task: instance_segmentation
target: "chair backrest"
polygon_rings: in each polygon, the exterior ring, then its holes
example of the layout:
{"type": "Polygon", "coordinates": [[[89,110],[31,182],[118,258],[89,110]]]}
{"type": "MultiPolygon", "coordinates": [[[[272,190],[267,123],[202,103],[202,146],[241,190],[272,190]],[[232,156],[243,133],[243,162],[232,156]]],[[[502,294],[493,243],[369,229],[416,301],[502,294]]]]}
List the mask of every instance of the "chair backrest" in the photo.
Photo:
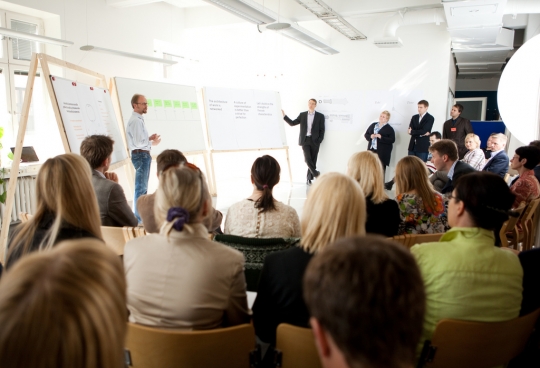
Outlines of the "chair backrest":
{"type": "Polygon", "coordinates": [[[535,225],[533,222],[533,218],[535,215],[538,207],[540,203],[540,198],[532,200],[528,205],[524,211],[519,221],[520,224],[525,233],[523,240],[523,245],[522,250],[528,250],[532,248],[533,243],[534,239],[533,235],[535,230],[535,225]]]}
{"type": "Polygon", "coordinates": [[[405,247],[409,248],[411,247],[410,243],[411,237],[406,235],[397,235],[391,238],[390,239],[405,246],[405,247]]]}
{"type": "Polygon", "coordinates": [[[507,233],[511,233],[513,238],[517,243],[518,235],[515,228],[527,205],[523,201],[518,208],[513,211],[519,215],[516,217],[510,217],[502,226],[499,232],[499,234],[501,241],[501,247],[508,247],[509,243],[508,239],[506,235],[507,233]]]}
{"type": "Polygon", "coordinates": [[[160,329],[128,323],[128,331],[126,341],[126,367],[143,368],[175,368],[179,367],[200,368],[218,367],[231,368],[248,368],[255,365],[254,357],[256,356],[255,347],[255,333],[252,325],[248,324],[219,329],[203,331],[185,331],[160,329]]]}
{"type": "Polygon", "coordinates": [[[425,367],[442,368],[458,367],[463,368],[489,368],[502,365],[518,355],[523,351],[536,323],[540,314],[540,308],[530,314],[504,322],[475,322],[447,319],[441,320],[437,325],[431,342],[426,341],[419,366],[423,363],[425,367]]]}
{"type": "Polygon", "coordinates": [[[131,239],[130,234],[130,227],[117,227],[101,226],[101,229],[104,241],[108,247],[114,251],[118,255],[123,255],[124,251],[124,247],[126,242],[131,239]]]}
{"type": "Polygon", "coordinates": [[[322,368],[312,332],[310,328],[304,328],[282,323],[277,327],[276,352],[277,367],[290,368],[322,368]]]}
{"type": "Polygon", "coordinates": [[[442,236],[444,234],[442,233],[437,233],[433,234],[409,234],[410,238],[410,245],[411,247],[416,244],[418,244],[430,242],[438,242],[442,236]]]}

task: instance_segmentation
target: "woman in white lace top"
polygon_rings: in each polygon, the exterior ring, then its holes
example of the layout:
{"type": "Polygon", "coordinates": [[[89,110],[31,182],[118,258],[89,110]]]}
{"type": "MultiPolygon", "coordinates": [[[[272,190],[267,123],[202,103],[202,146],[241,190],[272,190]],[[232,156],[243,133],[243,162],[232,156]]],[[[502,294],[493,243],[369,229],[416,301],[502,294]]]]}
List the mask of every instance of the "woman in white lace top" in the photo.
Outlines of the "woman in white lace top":
{"type": "Polygon", "coordinates": [[[465,155],[462,161],[470,165],[476,170],[481,171],[485,163],[485,156],[483,151],[480,147],[480,140],[479,136],[472,133],[468,133],[465,139],[465,146],[469,150],[465,155]]]}
{"type": "Polygon", "coordinates": [[[256,159],[251,170],[251,181],[253,185],[253,192],[250,197],[232,205],[228,210],[224,230],[225,234],[256,238],[279,238],[300,237],[300,223],[298,215],[293,208],[274,199],[272,193],[273,187],[280,181],[280,165],[272,156],[266,155],[256,159]]]}

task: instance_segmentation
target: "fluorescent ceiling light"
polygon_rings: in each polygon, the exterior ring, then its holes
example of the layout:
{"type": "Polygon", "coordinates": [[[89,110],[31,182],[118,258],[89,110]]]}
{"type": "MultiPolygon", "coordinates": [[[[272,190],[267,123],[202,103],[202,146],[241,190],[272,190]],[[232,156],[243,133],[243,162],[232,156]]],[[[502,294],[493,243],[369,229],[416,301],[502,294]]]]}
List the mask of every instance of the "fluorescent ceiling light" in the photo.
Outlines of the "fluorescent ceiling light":
{"type": "Polygon", "coordinates": [[[307,1],[303,0],[297,0],[295,1],[311,12],[330,26],[351,40],[365,40],[368,38],[344,19],[336,12],[321,0],[311,0],[307,1]]]}
{"type": "Polygon", "coordinates": [[[246,1],[238,0],[203,0],[221,8],[224,10],[242,18],[250,22],[258,25],[271,23],[277,20],[264,12],[256,8],[257,4],[254,3],[253,6],[246,1]]]}
{"type": "Polygon", "coordinates": [[[177,62],[172,60],[168,60],[161,58],[152,57],[143,55],[130,53],[126,52],[103,48],[90,45],[86,45],[79,48],[84,51],[91,51],[109,54],[121,56],[138,59],[154,62],[157,62],[170,65],[176,64],[177,62]]]}
{"type": "Polygon", "coordinates": [[[65,47],[72,46],[74,43],[70,41],[43,36],[33,34],[25,32],[13,30],[11,29],[0,27],[0,34],[8,37],[21,39],[43,43],[63,46],[65,47]]]}
{"type": "Polygon", "coordinates": [[[279,33],[284,36],[290,38],[307,46],[317,51],[326,55],[331,55],[339,53],[339,51],[334,49],[325,43],[321,40],[316,38],[312,35],[306,30],[294,24],[292,24],[290,28],[282,29],[279,33]]]}

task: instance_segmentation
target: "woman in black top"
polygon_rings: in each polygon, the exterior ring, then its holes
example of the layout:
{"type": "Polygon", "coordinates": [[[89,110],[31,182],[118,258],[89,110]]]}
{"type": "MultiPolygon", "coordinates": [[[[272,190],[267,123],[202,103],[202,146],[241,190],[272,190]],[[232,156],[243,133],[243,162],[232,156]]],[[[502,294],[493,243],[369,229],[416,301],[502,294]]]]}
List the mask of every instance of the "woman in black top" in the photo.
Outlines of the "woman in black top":
{"type": "Polygon", "coordinates": [[[388,123],[391,114],[385,110],[379,115],[379,121],[371,124],[368,128],[364,136],[368,143],[367,150],[374,152],[377,155],[381,162],[383,170],[383,180],[386,168],[390,164],[391,154],[395,140],[395,131],[388,123]]]}
{"type": "Polygon", "coordinates": [[[399,208],[397,202],[389,198],[384,191],[384,185],[382,165],[379,159],[373,152],[367,151],[356,153],[349,159],[348,166],[348,175],[359,182],[366,197],[366,209],[367,213],[366,232],[391,237],[398,234],[398,228],[401,221],[399,208]]]}

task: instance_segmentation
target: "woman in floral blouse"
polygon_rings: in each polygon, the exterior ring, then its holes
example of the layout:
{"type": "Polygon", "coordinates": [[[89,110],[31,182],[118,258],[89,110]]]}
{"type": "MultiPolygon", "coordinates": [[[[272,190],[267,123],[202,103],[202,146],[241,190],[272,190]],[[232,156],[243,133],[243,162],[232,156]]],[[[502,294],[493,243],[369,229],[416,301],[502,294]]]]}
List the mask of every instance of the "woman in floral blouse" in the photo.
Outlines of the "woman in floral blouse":
{"type": "Polygon", "coordinates": [[[396,170],[395,180],[397,196],[396,200],[399,206],[402,223],[399,229],[399,234],[417,234],[442,233],[446,232],[449,228],[447,221],[447,215],[442,195],[434,190],[428,178],[428,173],[425,165],[418,157],[412,156],[406,156],[397,163],[396,170]]]}

